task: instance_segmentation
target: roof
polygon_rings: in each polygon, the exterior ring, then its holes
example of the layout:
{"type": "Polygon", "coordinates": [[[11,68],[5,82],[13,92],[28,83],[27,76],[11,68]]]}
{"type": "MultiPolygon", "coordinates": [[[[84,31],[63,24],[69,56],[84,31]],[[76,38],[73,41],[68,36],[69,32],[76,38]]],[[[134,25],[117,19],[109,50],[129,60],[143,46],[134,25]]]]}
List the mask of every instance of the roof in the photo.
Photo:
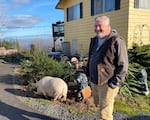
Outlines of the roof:
{"type": "Polygon", "coordinates": [[[59,0],[59,1],[55,7],[57,9],[63,9],[61,6],[61,2],[64,0],[59,0]]]}

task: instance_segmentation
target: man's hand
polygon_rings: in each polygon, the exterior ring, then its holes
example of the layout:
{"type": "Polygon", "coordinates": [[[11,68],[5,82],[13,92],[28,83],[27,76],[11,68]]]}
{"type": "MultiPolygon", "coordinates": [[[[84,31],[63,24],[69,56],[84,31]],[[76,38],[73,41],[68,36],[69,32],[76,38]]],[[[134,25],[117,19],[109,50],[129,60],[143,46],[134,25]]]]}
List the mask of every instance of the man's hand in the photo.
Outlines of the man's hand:
{"type": "Polygon", "coordinates": [[[117,81],[110,79],[108,82],[108,86],[112,88],[113,89],[114,89],[119,86],[119,83],[117,81]]]}

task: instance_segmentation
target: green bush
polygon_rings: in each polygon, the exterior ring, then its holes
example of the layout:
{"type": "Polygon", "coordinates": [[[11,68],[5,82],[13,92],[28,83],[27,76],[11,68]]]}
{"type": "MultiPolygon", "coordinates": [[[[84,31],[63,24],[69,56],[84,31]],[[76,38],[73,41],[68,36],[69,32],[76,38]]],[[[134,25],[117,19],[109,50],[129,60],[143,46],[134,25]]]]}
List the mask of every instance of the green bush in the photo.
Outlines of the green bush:
{"type": "Polygon", "coordinates": [[[148,80],[150,80],[150,44],[141,46],[139,46],[136,44],[134,44],[132,48],[128,50],[129,56],[129,63],[133,64],[137,64],[139,68],[140,65],[140,67],[145,69],[147,71],[148,75],[148,80]]]}
{"type": "Polygon", "coordinates": [[[143,95],[139,88],[143,87],[142,86],[141,81],[138,80],[136,76],[137,76],[137,74],[141,69],[145,69],[147,71],[148,75],[148,84],[150,88],[150,45],[139,46],[135,44],[132,48],[128,50],[129,60],[129,67],[127,76],[125,82],[123,83],[119,93],[119,98],[121,99],[117,99],[115,103],[115,107],[114,111],[117,112],[123,112],[128,114],[129,115],[136,115],[142,113],[149,114],[150,112],[149,112],[150,110],[148,106],[149,106],[149,101],[150,95],[146,96],[143,95]]]}
{"type": "Polygon", "coordinates": [[[149,82],[150,78],[150,45],[139,46],[136,44],[134,44],[132,48],[128,50],[129,60],[129,67],[127,76],[125,81],[122,85],[121,89],[120,90],[120,95],[126,98],[126,99],[130,99],[134,100],[133,95],[137,93],[140,94],[141,94],[139,90],[137,89],[141,87],[141,81],[139,81],[136,77],[137,73],[142,69],[145,69],[147,71],[148,77],[148,83],[150,86],[150,80],[149,82]]]}
{"type": "Polygon", "coordinates": [[[67,82],[71,80],[75,80],[74,79],[75,70],[72,67],[67,61],[63,61],[59,62],[55,60],[52,58],[48,57],[47,53],[46,53],[42,51],[38,52],[31,52],[33,53],[28,52],[26,53],[26,57],[30,58],[27,60],[23,60],[21,65],[22,69],[22,76],[25,84],[35,83],[44,76],[48,76],[59,77],[66,81],[67,82]]]}
{"type": "Polygon", "coordinates": [[[7,49],[14,48],[18,48],[19,50],[19,42],[17,41],[9,41],[3,40],[1,41],[0,42],[0,47],[5,47],[7,49]]]}

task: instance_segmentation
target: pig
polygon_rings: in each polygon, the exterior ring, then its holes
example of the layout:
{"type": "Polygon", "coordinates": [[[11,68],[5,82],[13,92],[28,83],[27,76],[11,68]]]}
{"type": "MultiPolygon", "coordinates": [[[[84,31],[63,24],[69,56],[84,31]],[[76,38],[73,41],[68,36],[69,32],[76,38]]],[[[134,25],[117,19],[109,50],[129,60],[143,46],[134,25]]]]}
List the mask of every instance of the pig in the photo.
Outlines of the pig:
{"type": "Polygon", "coordinates": [[[36,83],[37,89],[37,94],[42,95],[44,95],[47,99],[47,97],[51,97],[55,99],[53,100],[60,100],[61,102],[66,101],[68,89],[68,87],[66,83],[63,79],[57,77],[45,76],[36,83]]]}

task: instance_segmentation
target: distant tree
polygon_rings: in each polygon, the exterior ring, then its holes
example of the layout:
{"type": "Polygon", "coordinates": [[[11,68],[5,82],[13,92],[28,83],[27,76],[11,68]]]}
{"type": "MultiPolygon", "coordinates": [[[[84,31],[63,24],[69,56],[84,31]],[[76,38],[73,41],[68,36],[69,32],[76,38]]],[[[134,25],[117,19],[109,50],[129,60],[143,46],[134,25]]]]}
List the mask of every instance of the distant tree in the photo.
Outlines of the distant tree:
{"type": "Polygon", "coordinates": [[[36,49],[35,44],[31,44],[30,47],[30,52],[33,53],[34,53],[36,49]]]}

